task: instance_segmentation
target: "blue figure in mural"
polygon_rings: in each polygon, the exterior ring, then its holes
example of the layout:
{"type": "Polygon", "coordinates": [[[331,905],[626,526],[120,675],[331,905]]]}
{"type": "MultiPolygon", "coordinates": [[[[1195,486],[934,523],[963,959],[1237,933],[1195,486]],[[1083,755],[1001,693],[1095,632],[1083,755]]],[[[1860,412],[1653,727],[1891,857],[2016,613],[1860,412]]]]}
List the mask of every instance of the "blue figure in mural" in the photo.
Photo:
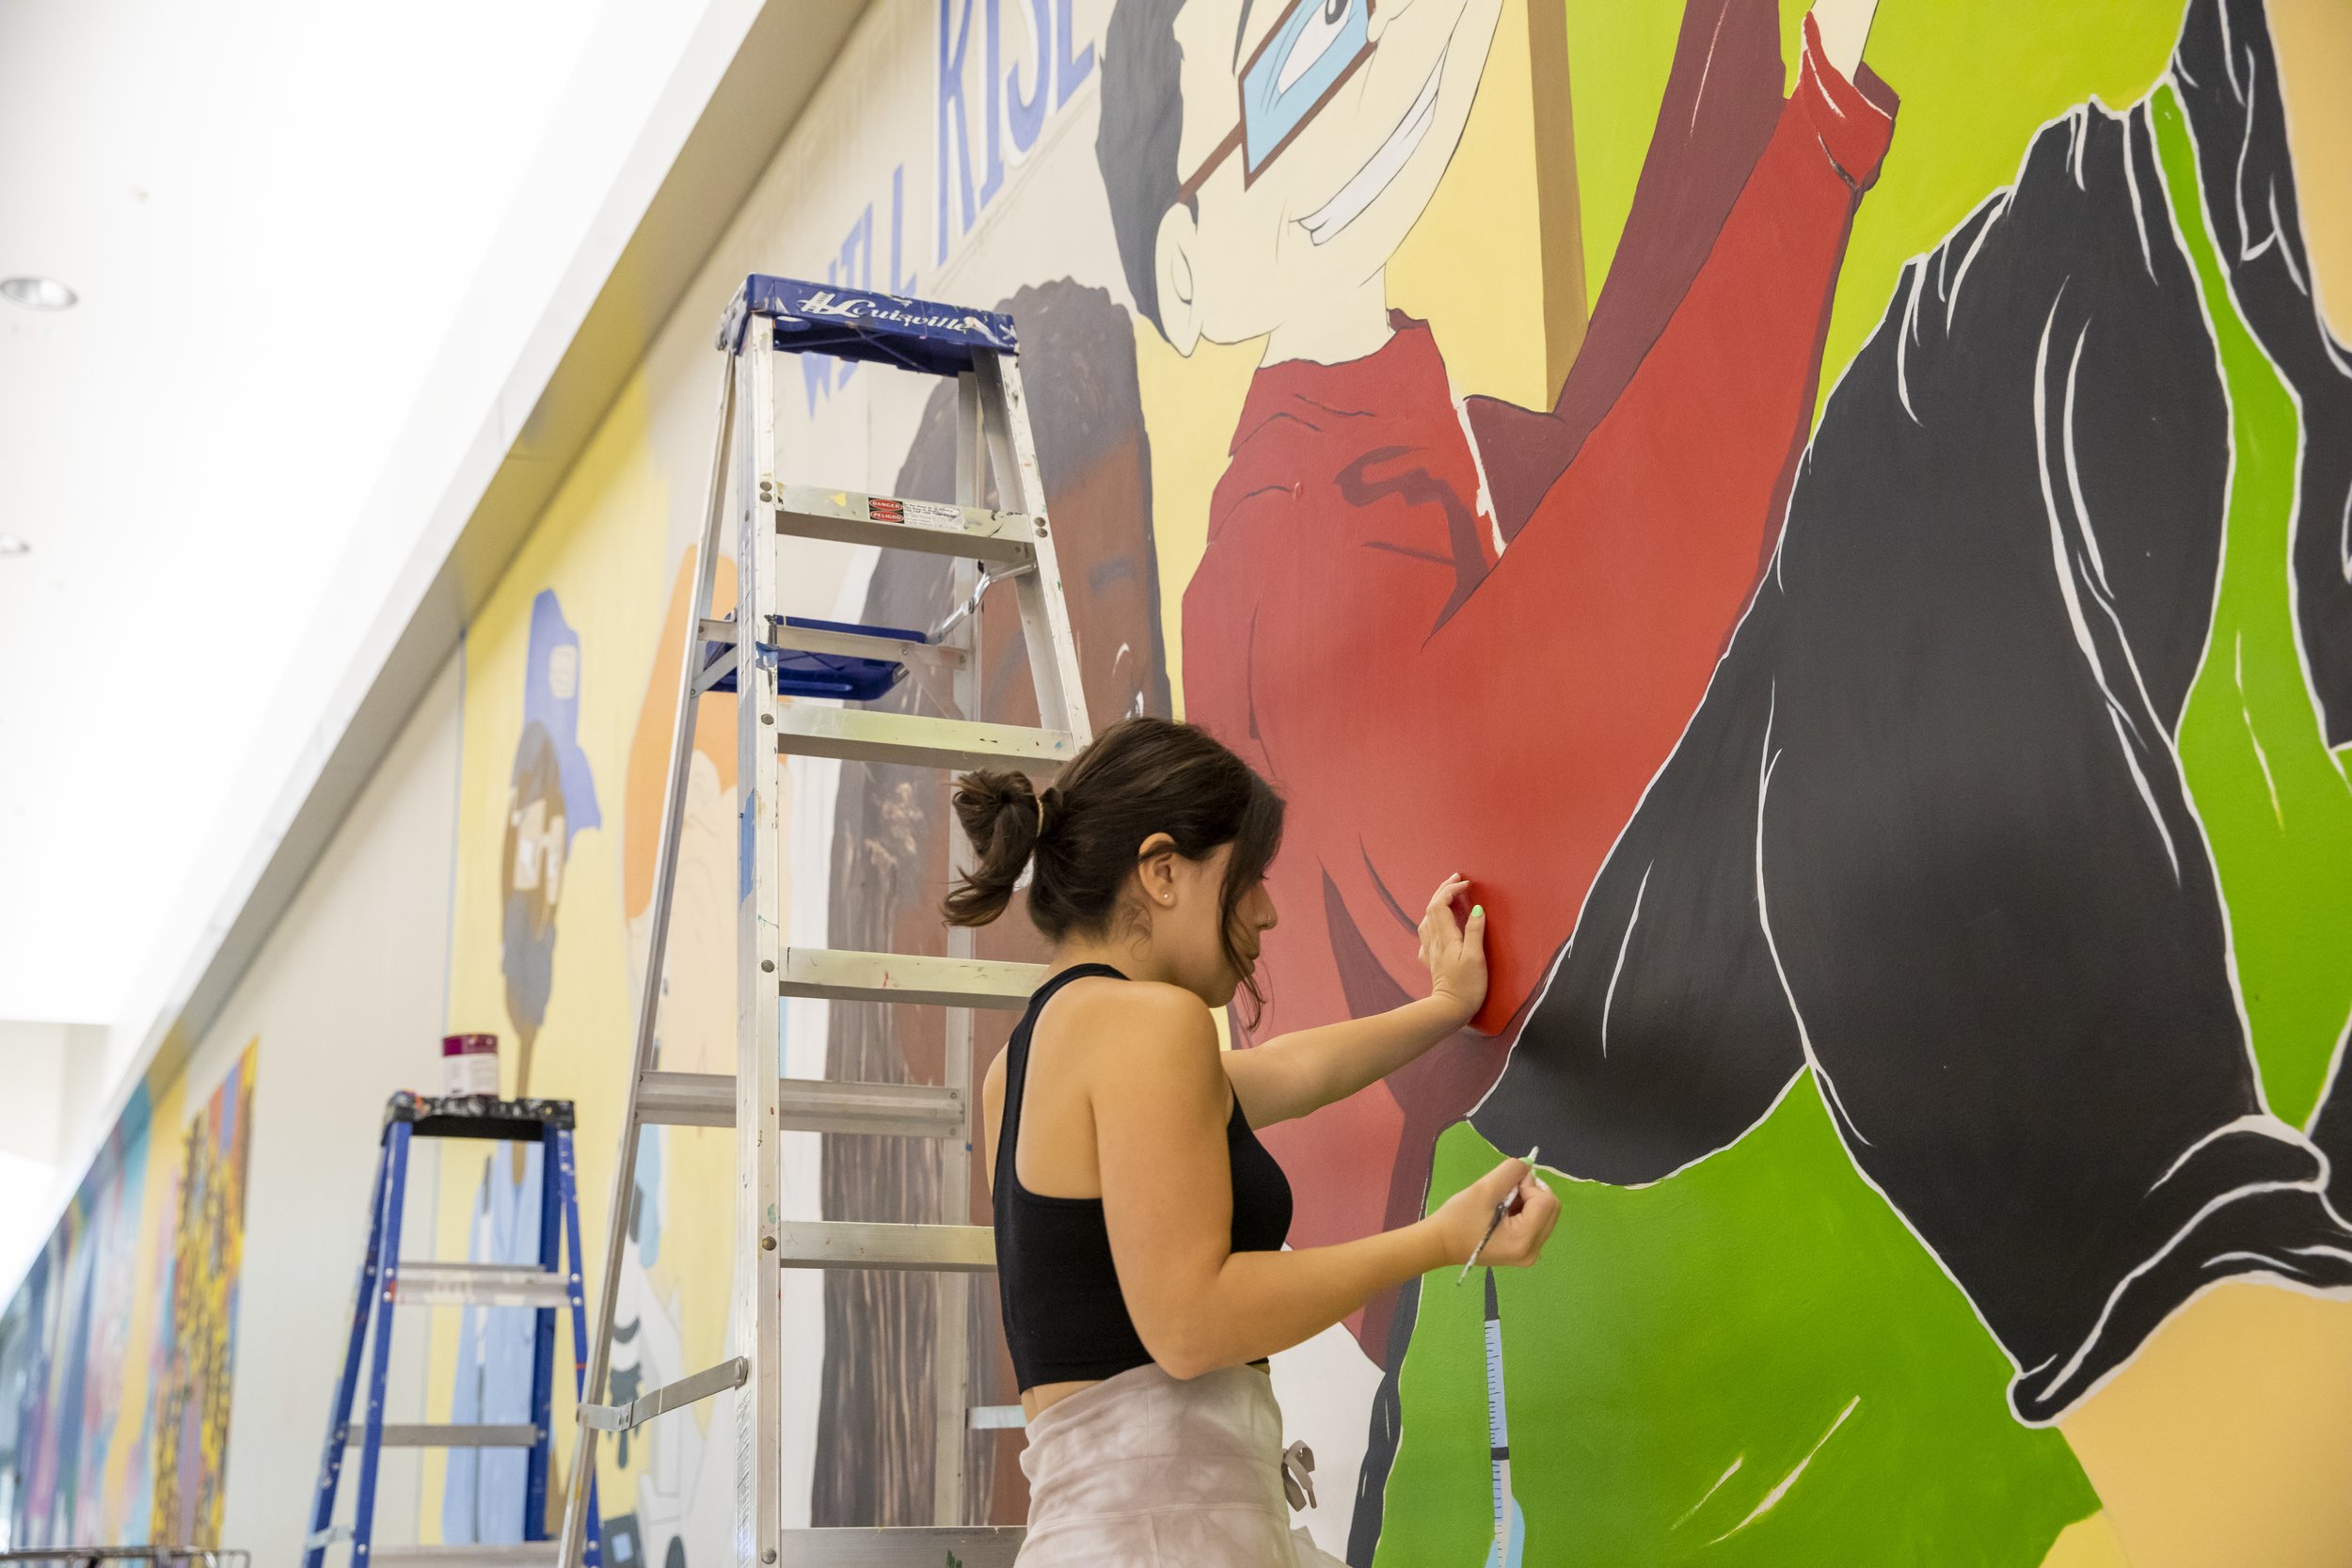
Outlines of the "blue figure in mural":
{"type": "MultiPolygon", "coordinates": [[[[552,590],[542,590],[532,604],[521,729],[513,764],[501,865],[501,961],[507,1010],[519,1040],[514,1094],[528,1095],[532,1047],[547,1016],[551,994],[557,911],[570,841],[580,832],[601,825],[590,764],[577,742],[581,674],[580,642],[552,590]]],[[[461,1321],[452,1420],[517,1425],[529,1420],[533,1321],[528,1307],[468,1307],[461,1321]]],[[[442,1513],[442,1537],[449,1542],[513,1543],[522,1539],[526,1455],[519,1449],[455,1449],[451,1452],[442,1513]]],[[[517,1145],[511,1159],[485,1158],[467,1255],[476,1262],[530,1263],[538,1259],[542,1149],[517,1145]]]]}
{"type": "Polygon", "coordinates": [[[508,1013],[519,1038],[515,1094],[528,1094],[532,1047],[545,1020],[551,992],[556,913],[569,843],[575,834],[601,824],[591,768],[577,741],[580,687],[580,645],[552,590],[542,590],[533,600],[529,641],[522,727],[513,768],[501,867],[502,963],[508,1013]]]}
{"type": "MultiPolygon", "coordinates": [[[[534,1316],[532,1308],[467,1307],[461,1318],[450,1420],[458,1424],[524,1424],[530,1422],[534,1316]]],[[[523,1540],[527,1449],[462,1448],[450,1449],[441,1522],[444,1542],[507,1544],[523,1540]]],[[[470,1224],[467,1256],[471,1261],[532,1263],[539,1257],[541,1148],[516,1145],[523,1156],[519,1177],[509,1162],[494,1155],[485,1157],[470,1224]]]]}

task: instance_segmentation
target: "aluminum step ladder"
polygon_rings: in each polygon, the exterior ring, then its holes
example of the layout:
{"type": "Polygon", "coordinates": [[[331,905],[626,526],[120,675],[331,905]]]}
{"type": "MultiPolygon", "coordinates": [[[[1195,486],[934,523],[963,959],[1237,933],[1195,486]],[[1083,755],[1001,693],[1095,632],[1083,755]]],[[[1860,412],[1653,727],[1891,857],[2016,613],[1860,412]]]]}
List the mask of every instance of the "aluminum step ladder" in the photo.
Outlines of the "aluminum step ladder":
{"type": "MultiPolygon", "coordinates": [[[[580,1396],[580,1357],[586,1339],[571,1101],[535,1099],[505,1101],[485,1096],[420,1097],[403,1091],[387,1102],[370,1211],[369,1236],[357,1283],[345,1359],[330,1416],[302,1568],[321,1568],[329,1547],[348,1541],[351,1568],[376,1563],[433,1563],[444,1568],[553,1567],[557,1544],[545,1531],[551,1449],[556,1317],[567,1308],[575,1354],[575,1396],[580,1396]],[[398,1307],[454,1306],[532,1307],[535,1316],[530,1421],[519,1424],[386,1424],[384,1413],[394,1310],[398,1307]],[[484,1139],[542,1145],[537,1264],[403,1259],[399,1254],[411,1140],[420,1137],[484,1139]],[[375,1547],[373,1539],[378,1463],[385,1447],[528,1449],[521,1542],[509,1544],[453,1544],[375,1547]],[[333,1518],[344,1459],[355,1447],[360,1463],[352,1525],[336,1527],[333,1518]],[[352,1410],[372,1319],[373,1338],[364,1419],[354,1421],[352,1410]]],[[[593,1486],[580,1519],[587,1568],[596,1568],[601,1555],[601,1526],[593,1486]]]]}
{"type": "MultiPolygon", "coordinates": [[[[864,760],[952,770],[990,766],[1050,774],[1090,740],[1081,680],[1008,316],[754,274],[726,310],[716,345],[725,356],[691,611],[688,618],[653,896],[650,950],[612,1184],[615,1217],[633,1189],[641,1128],[730,1125],[739,1130],[733,1358],[623,1404],[583,1403],[566,1504],[587,1496],[597,1440],[728,1388],[737,1388],[735,1561],[743,1568],[881,1564],[1002,1568],[1013,1560],[1023,1531],[968,1524],[964,1465],[970,1411],[969,1273],[993,1269],[993,1232],[968,1223],[973,1008],[1020,1009],[1042,976],[1041,966],[977,960],[970,929],[949,929],[944,957],[847,952],[781,943],[785,904],[776,878],[786,756],[864,760]],[[940,1275],[933,1367],[936,1420],[932,1526],[784,1529],[782,1526],[784,1268],[908,1269],[940,1275]],[[698,696],[715,690],[735,694],[744,865],[738,925],[739,1049],[736,1077],[657,1070],[654,1044],[698,696]],[[784,483],[777,464],[775,360],[781,352],[821,354],[953,377],[957,386],[957,499],[951,503],[784,483]],[[781,1212],[779,1139],[787,1130],[939,1138],[944,1149],[943,1224],[875,1224],[786,1219],[781,1212]],[[778,1007],[787,996],[946,1007],[945,1083],[936,1086],[778,1078],[778,1007]],[[790,537],[931,553],[952,561],[952,612],[930,630],[841,625],[786,613],[779,542],[790,537]],[[1009,579],[1014,588],[1041,721],[1036,728],[980,722],[980,608],[989,587],[1009,579]],[[739,609],[730,621],[710,618],[715,565],[731,492],[739,609]],[[943,717],[856,708],[911,678],[943,717]],[[982,504],[992,467],[1000,505],[982,504]]],[[[586,1377],[592,1402],[604,1397],[624,1227],[612,1225],[586,1377]]],[[[567,1506],[562,1561],[576,1562],[592,1517],[567,1506]]],[[[950,856],[966,863],[969,847],[949,812],[950,856]]]]}

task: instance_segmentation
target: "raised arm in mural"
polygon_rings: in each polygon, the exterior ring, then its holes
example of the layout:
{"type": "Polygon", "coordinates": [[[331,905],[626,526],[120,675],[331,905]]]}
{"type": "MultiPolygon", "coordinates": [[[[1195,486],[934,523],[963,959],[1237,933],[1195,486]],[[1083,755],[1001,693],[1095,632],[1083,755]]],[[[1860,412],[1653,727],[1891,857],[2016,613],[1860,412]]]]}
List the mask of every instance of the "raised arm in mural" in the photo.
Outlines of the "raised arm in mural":
{"type": "Polygon", "coordinates": [[[1347,366],[1290,362],[1262,370],[1213,509],[1209,550],[1186,595],[1186,695],[1203,723],[1248,735],[1300,808],[1301,850],[1383,971],[1403,983],[1415,955],[1400,893],[1466,868],[1493,893],[1495,991],[1476,1026],[1491,1033],[1511,1018],[1565,937],[1593,873],[1695,705],[1766,554],[1811,408],[1830,293],[1858,192],[1874,177],[1892,119],[1829,66],[1811,25],[1798,88],[1682,300],[1615,400],[1504,554],[1482,515],[1442,365],[1427,329],[1407,325],[1371,359],[1347,366]]]}
{"type": "MultiPolygon", "coordinates": [[[[1893,100],[1857,63],[1873,7],[1846,1],[1816,8],[1795,95],[1783,102],[1776,9],[1765,0],[1692,0],[1634,211],[1580,357],[1550,414],[1478,408],[1474,449],[1430,327],[1387,310],[1383,269],[1434,190],[1463,128],[1495,9],[1417,4],[1359,24],[1343,14],[1327,50],[1350,61],[1251,163],[1249,110],[1233,154],[1224,147],[1236,79],[1249,105],[1255,63],[1285,50],[1297,13],[1252,18],[1242,6],[1122,0],[1109,34],[1101,149],[1135,297],[1180,349],[1266,334],[1267,348],[1213,503],[1210,546],[1184,597],[1187,712],[1245,752],[1293,800],[1293,846],[1273,873],[1289,919],[1269,940],[1270,1003],[1259,1037],[1394,1006],[1412,974],[1412,923],[1396,893],[1465,869],[1495,891],[1495,992],[1481,1025],[1509,1020],[1565,938],[1593,872],[1694,705],[1766,552],[1812,404],[1828,303],[1854,206],[1886,147],[1893,100]],[[1507,473],[1516,504],[1482,509],[1482,477],[1507,473]]],[[[1459,1041],[1432,1054],[1409,1111],[1384,1086],[1331,1108],[1275,1145],[1301,1172],[1298,1232],[1318,1242],[1365,1232],[1416,1210],[1426,1157],[1398,1154],[1468,1109],[1499,1066],[1499,1051],[1459,1041]]],[[[1376,1357],[1385,1350],[1377,1322],[1358,1324],[1376,1357]]]]}

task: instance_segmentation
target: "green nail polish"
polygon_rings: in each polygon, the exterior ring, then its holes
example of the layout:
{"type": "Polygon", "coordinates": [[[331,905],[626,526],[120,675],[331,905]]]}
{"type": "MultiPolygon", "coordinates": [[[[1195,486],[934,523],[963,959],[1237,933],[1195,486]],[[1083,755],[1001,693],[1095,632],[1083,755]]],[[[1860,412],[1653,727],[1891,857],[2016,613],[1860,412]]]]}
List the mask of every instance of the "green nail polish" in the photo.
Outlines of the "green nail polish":
{"type": "Polygon", "coordinates": [[[1473,918],[1483,916],[1483,905],[1474,905],[1472,912],[1473,918]]]}

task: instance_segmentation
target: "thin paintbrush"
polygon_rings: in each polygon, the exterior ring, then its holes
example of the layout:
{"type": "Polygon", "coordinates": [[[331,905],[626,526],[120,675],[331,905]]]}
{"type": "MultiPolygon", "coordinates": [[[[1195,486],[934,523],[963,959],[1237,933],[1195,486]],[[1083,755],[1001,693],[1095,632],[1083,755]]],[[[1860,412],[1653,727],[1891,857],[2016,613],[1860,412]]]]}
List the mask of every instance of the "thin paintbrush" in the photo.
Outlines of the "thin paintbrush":
{"type": "MultiPolygon", "coordinates": [[[[1468,1274],[1504,1218],[1520,1211],[1524,1205],[1523,1194],[1519,1186],[1515,1186],[1510,1194],[1496,1204],[1488,1225],[1457,1278],[1457,1286],[1467,1278],[1468,1274]]],[[[1533,1172],[1540,1149],[1539,1146],[1532,1148],[1524,1161],[1533,1172]]]]}

